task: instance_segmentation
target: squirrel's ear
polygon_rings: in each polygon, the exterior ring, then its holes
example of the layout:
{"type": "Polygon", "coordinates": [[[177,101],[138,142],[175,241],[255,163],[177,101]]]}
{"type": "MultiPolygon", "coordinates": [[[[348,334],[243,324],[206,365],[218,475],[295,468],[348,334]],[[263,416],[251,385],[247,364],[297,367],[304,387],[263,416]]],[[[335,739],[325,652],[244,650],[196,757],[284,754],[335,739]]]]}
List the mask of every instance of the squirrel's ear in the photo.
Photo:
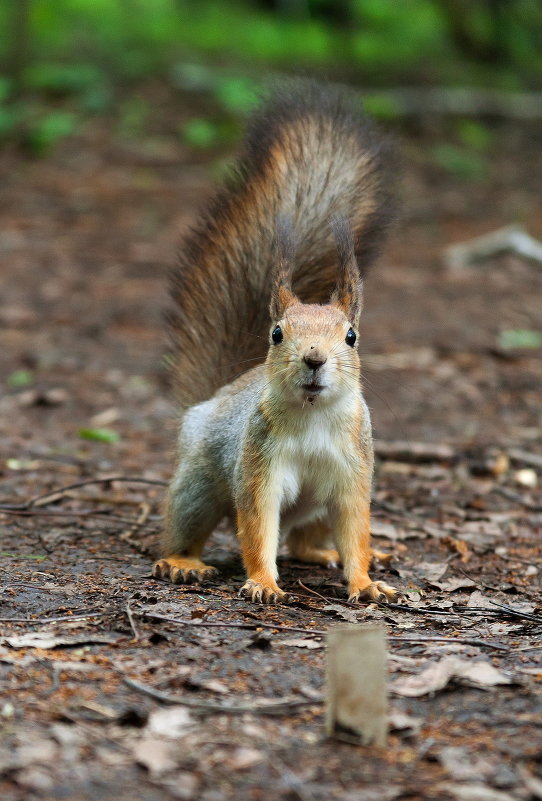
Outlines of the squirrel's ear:
{"type": "Polygon", "coordinates": [[[274,271],[270,310],[272,320],[276,321],[282,318],[287,307],[297,300],[292,291],[292,275],[294,266],[295,248],[294,233],[291,220],[283,216],[277,216],[276,223],[275,250],[276,254],[276,266],[274,271]]]}
{"type": "Polygon", "coordinates": [[[331,298],[331,302],[339,307],[353,325],[357,327],[362,308],[362,281],[355,254],[354,243],[351,227],[346,218],[335,214],[330,221],[336,241],[339,267],[336,287],[331,298]]]}

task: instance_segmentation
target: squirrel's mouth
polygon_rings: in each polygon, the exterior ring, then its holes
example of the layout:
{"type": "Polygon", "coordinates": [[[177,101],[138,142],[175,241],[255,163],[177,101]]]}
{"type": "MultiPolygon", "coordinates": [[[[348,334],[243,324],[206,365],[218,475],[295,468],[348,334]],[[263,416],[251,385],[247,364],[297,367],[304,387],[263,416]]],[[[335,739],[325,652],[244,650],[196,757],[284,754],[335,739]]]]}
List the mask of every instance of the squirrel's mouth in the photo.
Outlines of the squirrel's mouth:
{"type": "Polygon", "coordinates": [[[325,389],[325,386],[320,384],[314,383],[306,383],[302,385],[302,389],[308,393],[317,394],[321,392],[325,389]]]}

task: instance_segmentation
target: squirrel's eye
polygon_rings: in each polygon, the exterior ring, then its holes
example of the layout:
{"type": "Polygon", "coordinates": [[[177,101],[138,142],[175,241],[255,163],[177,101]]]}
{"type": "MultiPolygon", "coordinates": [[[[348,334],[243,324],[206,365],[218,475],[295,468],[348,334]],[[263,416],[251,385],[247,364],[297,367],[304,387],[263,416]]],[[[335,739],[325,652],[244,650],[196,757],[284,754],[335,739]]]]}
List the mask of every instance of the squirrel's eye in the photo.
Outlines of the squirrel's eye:
{"type": "Polygon", "coordinates": [[[353,347],[356,341],[356,335],[352,328],[350,328],[347,333],[346,336],[345,341],[349,346],[353,347]]]}
{"type": "Polygon", "coordinates": [[[283,335],[282,330],[280,326],[276,326],[272,333],[272,341],[276,344],[280,344],[283,340],[283,335]]]}

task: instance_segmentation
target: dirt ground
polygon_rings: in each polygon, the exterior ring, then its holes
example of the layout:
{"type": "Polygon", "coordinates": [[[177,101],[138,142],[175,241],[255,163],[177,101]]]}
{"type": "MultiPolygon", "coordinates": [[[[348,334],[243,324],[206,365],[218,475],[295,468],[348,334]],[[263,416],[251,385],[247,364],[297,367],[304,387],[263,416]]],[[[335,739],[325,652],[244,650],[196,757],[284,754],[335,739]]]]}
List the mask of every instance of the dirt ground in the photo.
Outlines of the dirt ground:
{"type": "Polygon", "coordinates": [[[0,158],[1,343],[0,580],[0,792],[2,799],[228,800],[385,801],[389,799],[483,801],[542,799],[540,536],[542,524],[541,348],[505,348],[502,331],[541,330],[542,272],[539,266],[507,254],[455,274],[444,266],[444,247],[517,221],[542,239],[542,132],[495,122],[486,180],[468,184],[445,174],[428,156],[439,131],[404,130],[403,218],[367,284],[362,334],[367,396],[372,409],[377,447],[373,529],[376,545],[395,555],[391,566],[376,566],[374,573],[404,590],[404,600],[388,607],[347,605],[339,571],[311,567],[280,557],[281,584],[296,597],[288,606],[261,608],[236,598],[243,571],[230,526],[225,523],[210,543],[209,561],[220,567],[220,578],[207,586],[174,587],[151,579],[150,567],[160,528],[160,501],[170,470],[176,418],[163,364],[166,279],[183,233],[212,184],[216,164],[183,148],[174,132],[183,106],[157,92],[156,129],[134,142],[122,137],[112,120],[95,121],[46,160],[31,161],[11,149],[0,158]],[[325,629],[343,622],[383,622],[389,635],[390,735],[386,749],[327,739],[324,727],[325,629]],[[81,429],[117,431],[117,443],[82,439],[81,429]],[[90,482],[29,503],[38,496],[78,482],[90,482]],[[149,482],[95,481],[116,476],[149,482]]]}

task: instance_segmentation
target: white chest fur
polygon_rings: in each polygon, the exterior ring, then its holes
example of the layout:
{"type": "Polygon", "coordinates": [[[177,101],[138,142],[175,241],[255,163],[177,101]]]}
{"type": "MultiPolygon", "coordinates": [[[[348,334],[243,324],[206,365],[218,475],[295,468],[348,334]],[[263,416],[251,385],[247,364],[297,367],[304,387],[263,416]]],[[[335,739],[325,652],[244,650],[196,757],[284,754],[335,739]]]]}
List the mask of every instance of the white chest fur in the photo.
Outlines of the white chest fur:
{"type": "Polygon", "coordinates": [[[334,499],[351,479],[353,470],[359,456],[346,418],[329,409],[310,409],[290,422],[288,428],[276,443],[274,458],[274,484],[282,511],[293,510],[297,506],[310,507],[314,511],[327,509],[334,499]]]}

